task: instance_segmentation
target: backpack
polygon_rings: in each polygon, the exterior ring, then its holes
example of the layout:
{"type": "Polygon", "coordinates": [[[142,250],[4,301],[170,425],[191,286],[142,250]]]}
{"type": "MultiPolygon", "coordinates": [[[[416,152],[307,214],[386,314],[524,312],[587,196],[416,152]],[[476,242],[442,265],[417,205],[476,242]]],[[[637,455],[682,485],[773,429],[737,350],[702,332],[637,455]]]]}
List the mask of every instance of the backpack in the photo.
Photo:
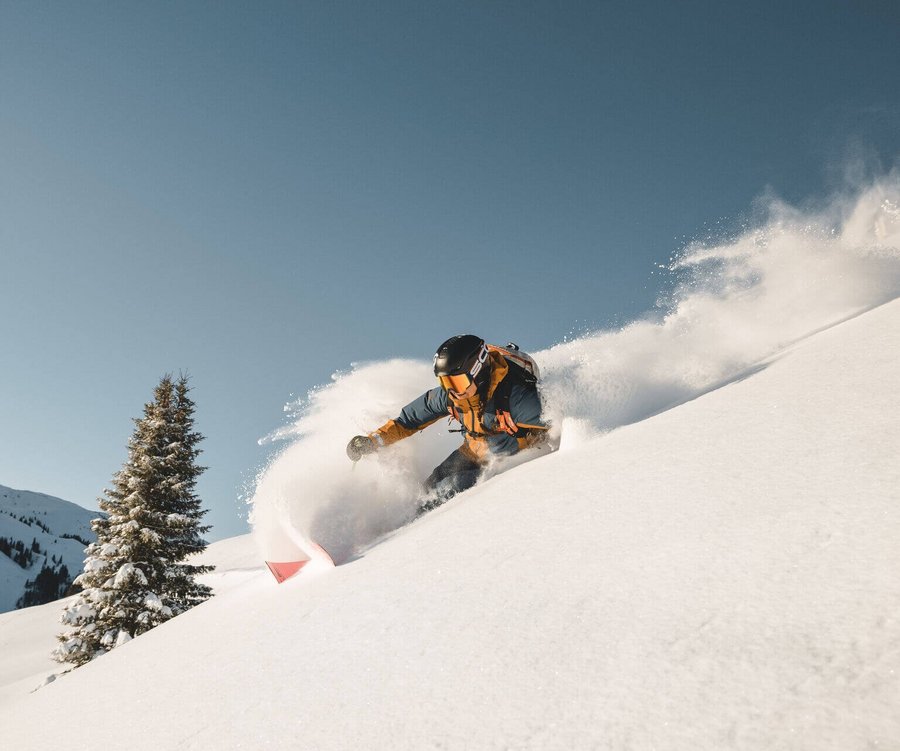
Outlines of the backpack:
{"type": "Polygon", "coordinates": [[[537,364],[530,355],[522,351],[515,343],[510,342],[504,347],[492,344],[485,344],[488,350],[500,353],[508,362],[514,364],[526,372],[525,379],[535,384],[539,380],[540,374],[537,364]]]}
{"type": "Polygon", "coordinates": [[[532,357],[519,349],[518,345],[511,342],[504,347],[497,345],[487,344],[487,350],[497,352],[505,358],[509,367],[509,371],[494,391],[493,398],[499,428],[510,435],[518,435],[520,432],[510,416],[510,395],[514,384],[535,387],[540,377],[539,368],[532,357]]]}

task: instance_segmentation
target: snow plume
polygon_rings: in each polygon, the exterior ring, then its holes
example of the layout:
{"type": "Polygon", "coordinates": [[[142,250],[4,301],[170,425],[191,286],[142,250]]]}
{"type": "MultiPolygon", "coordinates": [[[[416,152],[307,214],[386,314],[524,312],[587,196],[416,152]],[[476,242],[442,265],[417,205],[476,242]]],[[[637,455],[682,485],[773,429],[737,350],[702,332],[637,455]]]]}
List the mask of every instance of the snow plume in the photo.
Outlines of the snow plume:
{"type": "MultiPolygon", "coordinates": [[[[900,175],[894,174],[819,211],[805,211],[769,199],[762,223],[728,242],[689,245],[668,267],[676,283],[670,301],[654,313],[619,330],[596,332],[534,354],[543,374],[542,396],[562,450],[581,444],[593,435],[645,418],[764,367],[763,360],[798,339],[900,295],[900,175]]],[[[349,437],[375,429],[434,382],[429,361],[394,360],[355,366],[348,372],[336,374],[331,384],[311,392],[305,401],[290,406],[293,423],[270,438],[290,441],[261,474],[253,496],[251,522],[268,560],[293,560],[299,547],[309,552],[308,539],[316,539],[340,562],[352,557],[359,548],[412,518],[421,481],[460,441],[438,425],[417,437],[351,465],[344,452],[349,437]]]]}
{"type": "Polygon", "coordinates": [[[848,198],[834,199],[824,210],[804,211],[770,198],[761,224],[724,243],[689,245],[668,267],[677,282],[670,301],[653,314],[616,331],[602,331],[555,346],[537,356],[544,376],[544,403],[557,425],[566,425],[562,438],[565,449],[567,431],[576,427],[581,436],[640,420],[763,367],[761,361],[796,340],[900,296],[900,174],[893,174],[848,198]]]}
{"type": "Polygon", "coordinates": [[[290,441],[261,474],[251,501],[251,523],[266,560],[294,560],[297,546],[309,553],[308,539],[315,539],[339,562],[349,559],[358,548],[413,518],[421,481],[460,441],[439,428],[423,432],[416,440],[401,442],[389,451],[378,453],[351,465],[345,451],[348,440],[355,434],[366,434],[398,414],[399,409],[435,382],[429,362],[393,359],[385,362],[354,365],[350,372],[334,374],[330,385],[312,391],[304,401],[288,405],[294,423],[269,438],[290,441]]]}

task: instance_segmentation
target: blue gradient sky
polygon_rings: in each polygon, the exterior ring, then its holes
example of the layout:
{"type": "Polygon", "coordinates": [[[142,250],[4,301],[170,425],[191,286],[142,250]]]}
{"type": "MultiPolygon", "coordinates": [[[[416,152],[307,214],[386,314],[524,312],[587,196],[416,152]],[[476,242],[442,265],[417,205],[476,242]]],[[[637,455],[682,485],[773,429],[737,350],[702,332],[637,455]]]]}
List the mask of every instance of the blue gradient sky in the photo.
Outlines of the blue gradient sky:
{"type": "Polygon", "coordinates": [[[900,154],[900,13],[895,2],[543,2],[32,3],[0,2],[0,484],[50,493],[90,506],[123,461],[131,424],[163,372],[191,372],[208,469],[200,484],[216,539],[244,531],[242,489],[268,455],[256,440],[283,423],[282,405],[355,361],[401,356],[426,357],[448,335],[468,331],[538,350],[582,329],[622,323],[652,307],[667,278],[654,270],[689,240],[736,227],[748,218],[755,198],[769,188],[791,201],[807,201],[843,187],[848,163],[865,172],[889,168],[900,154]]]}

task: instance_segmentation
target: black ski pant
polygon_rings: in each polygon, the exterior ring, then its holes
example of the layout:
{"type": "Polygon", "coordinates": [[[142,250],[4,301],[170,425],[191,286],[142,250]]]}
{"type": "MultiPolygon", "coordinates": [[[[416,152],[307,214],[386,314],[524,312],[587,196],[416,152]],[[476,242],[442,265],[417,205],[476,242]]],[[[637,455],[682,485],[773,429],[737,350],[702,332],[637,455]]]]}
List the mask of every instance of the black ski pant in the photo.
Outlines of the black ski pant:
{"type": "Polygon", "coordinates": [[[482,470],[482,466],[457,449],[435,468],[424,483],[425,495],[421,504],[420,513],[433,509],[445,502],[455,495],[473,486],[477,482],[482,470]]]}

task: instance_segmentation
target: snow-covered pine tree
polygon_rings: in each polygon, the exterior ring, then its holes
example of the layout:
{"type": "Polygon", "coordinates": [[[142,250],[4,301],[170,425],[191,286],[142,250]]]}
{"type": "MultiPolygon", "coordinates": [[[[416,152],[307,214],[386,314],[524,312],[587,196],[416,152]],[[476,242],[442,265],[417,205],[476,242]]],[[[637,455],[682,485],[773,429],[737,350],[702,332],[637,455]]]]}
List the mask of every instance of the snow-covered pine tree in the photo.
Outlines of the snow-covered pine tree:
{"type": "Polygon", "coordinates": [[[168,532],[166,547],[171,559],[164,589],[164,602],[176,615],[209,598],[212,593],[210,588],[196,581],[196,576],[213,570],[212,567],[192,565],[182,562],[189,556],[205,548],[207,543],[199,536],[209,531],[210,526],[200,526],[200,521],[206,513],[195,491],[197,479],[206,468],[196,464],[201,450],[196,447],[204,437],[194,429],[194,414],[195,404],[189,395],[190,389],[187,377],[183,375],[174,383],[173,432],[168,455],[170,471],[167,481],[170,495],[166,525],[168,532]]]}
{"type": "Polygon", "coordinates": [[[210,528],[199,523],[205,513],[195,492],[196,480],[205,468],[196,465],[201,437],[194,429],[194,403],[190,398],[187,376],[176,381],[166,374],[155,389],[153,401],[144,406],[144,416],[135,420],[135,430],[128,443],[128,458],[99,501],[100,509],[108,515],[91,523],[98,540],[87,548],[84,572],[74,581],[83,588],[77,599],[65,609],[61,621],[74,629],[59,635],[55,659],[79,666],[147,631],[210,597],[211,589],[195,581],[194,576],[211,571],[211,567],[187,565],[183,560],[207,546],[200,536],[210,528]]]}

